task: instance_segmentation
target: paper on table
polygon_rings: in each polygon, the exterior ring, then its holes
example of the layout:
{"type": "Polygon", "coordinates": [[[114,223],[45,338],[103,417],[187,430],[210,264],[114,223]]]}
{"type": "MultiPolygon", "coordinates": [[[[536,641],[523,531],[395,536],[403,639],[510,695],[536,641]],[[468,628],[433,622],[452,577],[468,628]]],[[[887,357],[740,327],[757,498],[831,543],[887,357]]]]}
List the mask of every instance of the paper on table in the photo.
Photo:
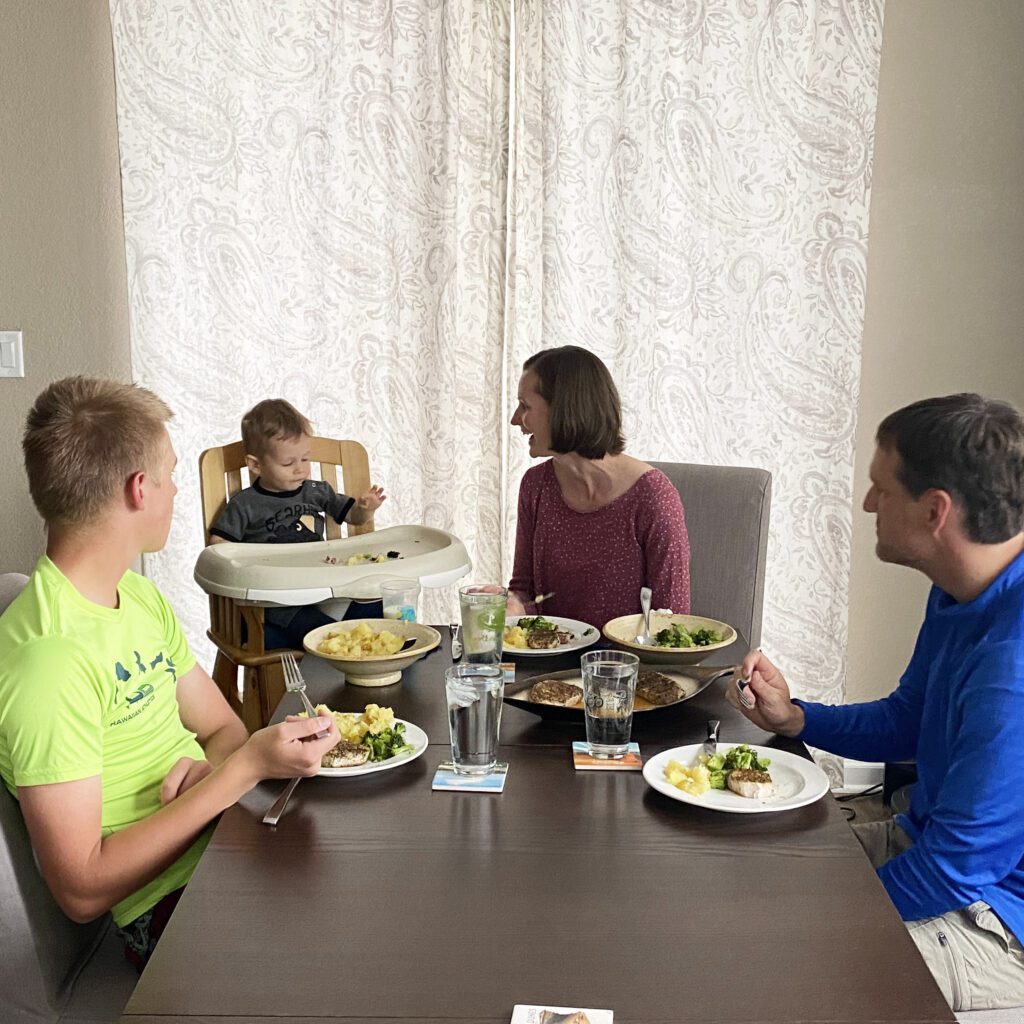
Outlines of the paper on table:
{"type": "Polygon", "coordinates": [[[537,1005],[515,1004],[510,1024],[613,1024],[613,1011],[601,1009],[585,1009],[537,1005]]]}

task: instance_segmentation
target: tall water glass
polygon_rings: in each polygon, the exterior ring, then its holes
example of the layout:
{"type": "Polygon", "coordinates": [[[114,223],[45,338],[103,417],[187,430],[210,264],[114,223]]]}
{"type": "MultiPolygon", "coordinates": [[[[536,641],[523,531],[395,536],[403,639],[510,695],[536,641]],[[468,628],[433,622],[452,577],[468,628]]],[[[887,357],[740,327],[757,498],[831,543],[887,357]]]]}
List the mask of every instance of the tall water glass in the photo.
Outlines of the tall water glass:
{"type": "Polygon", "coordinates": [[[596,757],[609,758],[621,758],[627,753],[630,738],[639,660],[638,656],[627,652],[607,650],[597,650],[582,655],[581,664],[585,711],[586,735],[591,754],[596,757]]]}
{"type": "Polygon", "coordinates": [[[490,773],[496,765],[503,692],[503,671],[495,665],[459,664],[448,668],[445,673],[445,687],[448,710],[454,772],[458,774],[478,775],[490,773]]]}
{"type": "Polygon", "coordinates": [[[463,645],[466,661],[470,664],[501,664],[503,650],[503,638],[507,600],[507,589],[497,585],[476,585],[463,586],[459,590],[463,645]]]}

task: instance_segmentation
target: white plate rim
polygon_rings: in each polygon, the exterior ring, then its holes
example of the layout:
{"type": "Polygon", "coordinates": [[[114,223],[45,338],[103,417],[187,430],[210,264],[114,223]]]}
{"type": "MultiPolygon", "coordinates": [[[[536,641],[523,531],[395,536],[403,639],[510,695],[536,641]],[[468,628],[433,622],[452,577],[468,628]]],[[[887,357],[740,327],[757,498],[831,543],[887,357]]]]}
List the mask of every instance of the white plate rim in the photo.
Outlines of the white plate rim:
{"type": "MultiPolygon", "coordinates": [[[[503,654],[532,657],[543,656],[554,656],[569,653],[589,647],[601,638],[601,630],[588,623],[565,617],[544,615],[542,611],[538,613],[556,625],[573,631],[579,635],[579,639],[569,644],[553,648],[541,649],[519,648],[503,645],[503,654]],[[587,628],[593,630],[592,637],[587,638],[582,635],[587,628]]],[[[521,618],[535,618],[535,615],[523,615],[506,618],[506,628],[516,625],[521,618]]]]}
{"type": "MultiPolygon", "coordinates": [[[[805,783],[804,789],[791,799],[774,803],[748,799],[728,791],[711,791],[730,798],[725,804],[706,799],[712,794],[697,796],[685,792],[670,784],[664,777],[664,768],[669,760],[678,760],[685,764],[692,764],[702,747],[701,742],[672,748],[661,752],[648,759],[643,766],[644,780],[655,790],[670,798],[710,810],[726,813],[769,813],[791,810],[816,802],[829,791],[829,781],[823,770],[813,761],[784,750],[752,744],[748,744],[757,754],[782,763],[802,776],[805,783]]],[[[741,744],[720,742],[717,747],[721,753],[741,744]]]]}
{"type": "MultiPolygon", "coordinates": [[[[380,762],[367,762],[363,764],[344,768],[320,768],[316,777],[341,778],[365,775],[388,770],[410,762],[422,755],[427,748],[429,742],[425,731],[415,724],[403,719],[396,718],[395,723],[401,722],[405,727],[406,740],[413,745],[414,750],[387,759],[380,762]]],[[[356,712],[340,712],[357,714],[356,712]]]]}

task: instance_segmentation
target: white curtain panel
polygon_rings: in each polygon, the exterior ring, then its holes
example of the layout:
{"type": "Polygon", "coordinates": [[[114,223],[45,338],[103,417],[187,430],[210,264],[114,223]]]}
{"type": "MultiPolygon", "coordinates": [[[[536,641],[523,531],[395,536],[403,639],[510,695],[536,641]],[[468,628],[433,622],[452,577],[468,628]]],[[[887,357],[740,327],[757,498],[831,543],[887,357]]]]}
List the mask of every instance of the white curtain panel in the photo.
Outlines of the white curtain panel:
{"type": "MultiPolygon", "coordinates": [[[[318,432],[365,442],[375,479],[389,492],[378,525],[420,522],[449,529],[468,543],[479,578],[508,578],[525,445],[507,425],[522,360],[542,347],[575,342],[606,359],[623,394],[630,452],[642,458],[762,466],[775,475],[763,643],[806,696],[837,701],[844,689],[852,466],[882,0],[514,0],[514,16],[497,0],[190,0],[112,0],[135,373],[175,406],[180,495],[168,548],[146,560],[146,570],[170,596],[197,647],[206,625],[206,604],[190,574],[202,540],[196,459],[201,449],[236,439],[241,413],[260,398],[282,394],[310,416],[318,432]]],[[[446,622],[454,604],[451,593],[427,596],[425,617],[446,622]]]]}
{"type": "MultiPolygon", "coordinates": [[[[862,329],[872,144],[883,13],[880,0],[516,0],[513,134],[510,163],[509,386],[514,388],[523,359],[540,348],[571,342],[594,351],[608,363],[621,391],[626,413],[627,451],[643,459],[764,467],[772,472],[774,489],[766,589],[764,646],[806,697],[837,701],[844,691],[853,447],[862,329]]],[[[512,436],[507,486],[513,497],[525,464],[524,447],[512,436]]],[[[699,581],[694,582],[693,611],[701,611],[699,581]]]]}
{"type": "MultiPolygon", "coordinates": [[[[284,396],[310,417],[318,434],[361,440],[369,451],[372,476],[389,494],[376,525],[420,523],[449,530],[464,540],[483,578],[499,577],[501,540],[501,401],[508,112],[509,12],[493,0],[452,3],[390,0],[111,0],[135,377],[167,399],[177,412],[171,431],[180,459],[176,516],[166,550],[145,559],[145,570],[168,595],[209,666],[207,601],[191,577],[203,541],[197,463],[201,450],[238,439],[242,412],[264,397],[284,396]]],[[[450,621],[453,593],[426,592],[422,612],[427,621],[450,621]]]]}

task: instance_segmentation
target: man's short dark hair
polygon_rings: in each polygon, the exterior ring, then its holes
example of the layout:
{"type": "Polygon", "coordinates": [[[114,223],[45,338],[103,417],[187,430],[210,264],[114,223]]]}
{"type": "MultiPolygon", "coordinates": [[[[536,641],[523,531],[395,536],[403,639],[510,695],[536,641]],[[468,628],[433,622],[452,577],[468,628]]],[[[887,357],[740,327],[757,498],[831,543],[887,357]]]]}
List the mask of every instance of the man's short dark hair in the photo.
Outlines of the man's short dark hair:
{"type": "Polygon", "coordinates": [[[607,368],[599,358],[583,348],[567,345],[539,352],[527,359],[523,369],[534,373],[538,378],[537,391],[549,406],[551,441],[551,451],[562,454],[573,452],[589,459],[599,459],[609,454],[616,455],[623,453],[625,440],[622,430],[621,404],[616,387],[607,368]]]}
{"type": "Polygon", "coordinates": [[[898,478],[915,499],[931,488],[949,492],[961,510],[965,531],[973,542],[991,544],[1008,540],[1024,530],[1024,419],[1011,405],[972,393],[963,393],[918,401],[887,416],[879,426],[876,440],[880,446],[895,451],[899,457],[898,478]]]}

